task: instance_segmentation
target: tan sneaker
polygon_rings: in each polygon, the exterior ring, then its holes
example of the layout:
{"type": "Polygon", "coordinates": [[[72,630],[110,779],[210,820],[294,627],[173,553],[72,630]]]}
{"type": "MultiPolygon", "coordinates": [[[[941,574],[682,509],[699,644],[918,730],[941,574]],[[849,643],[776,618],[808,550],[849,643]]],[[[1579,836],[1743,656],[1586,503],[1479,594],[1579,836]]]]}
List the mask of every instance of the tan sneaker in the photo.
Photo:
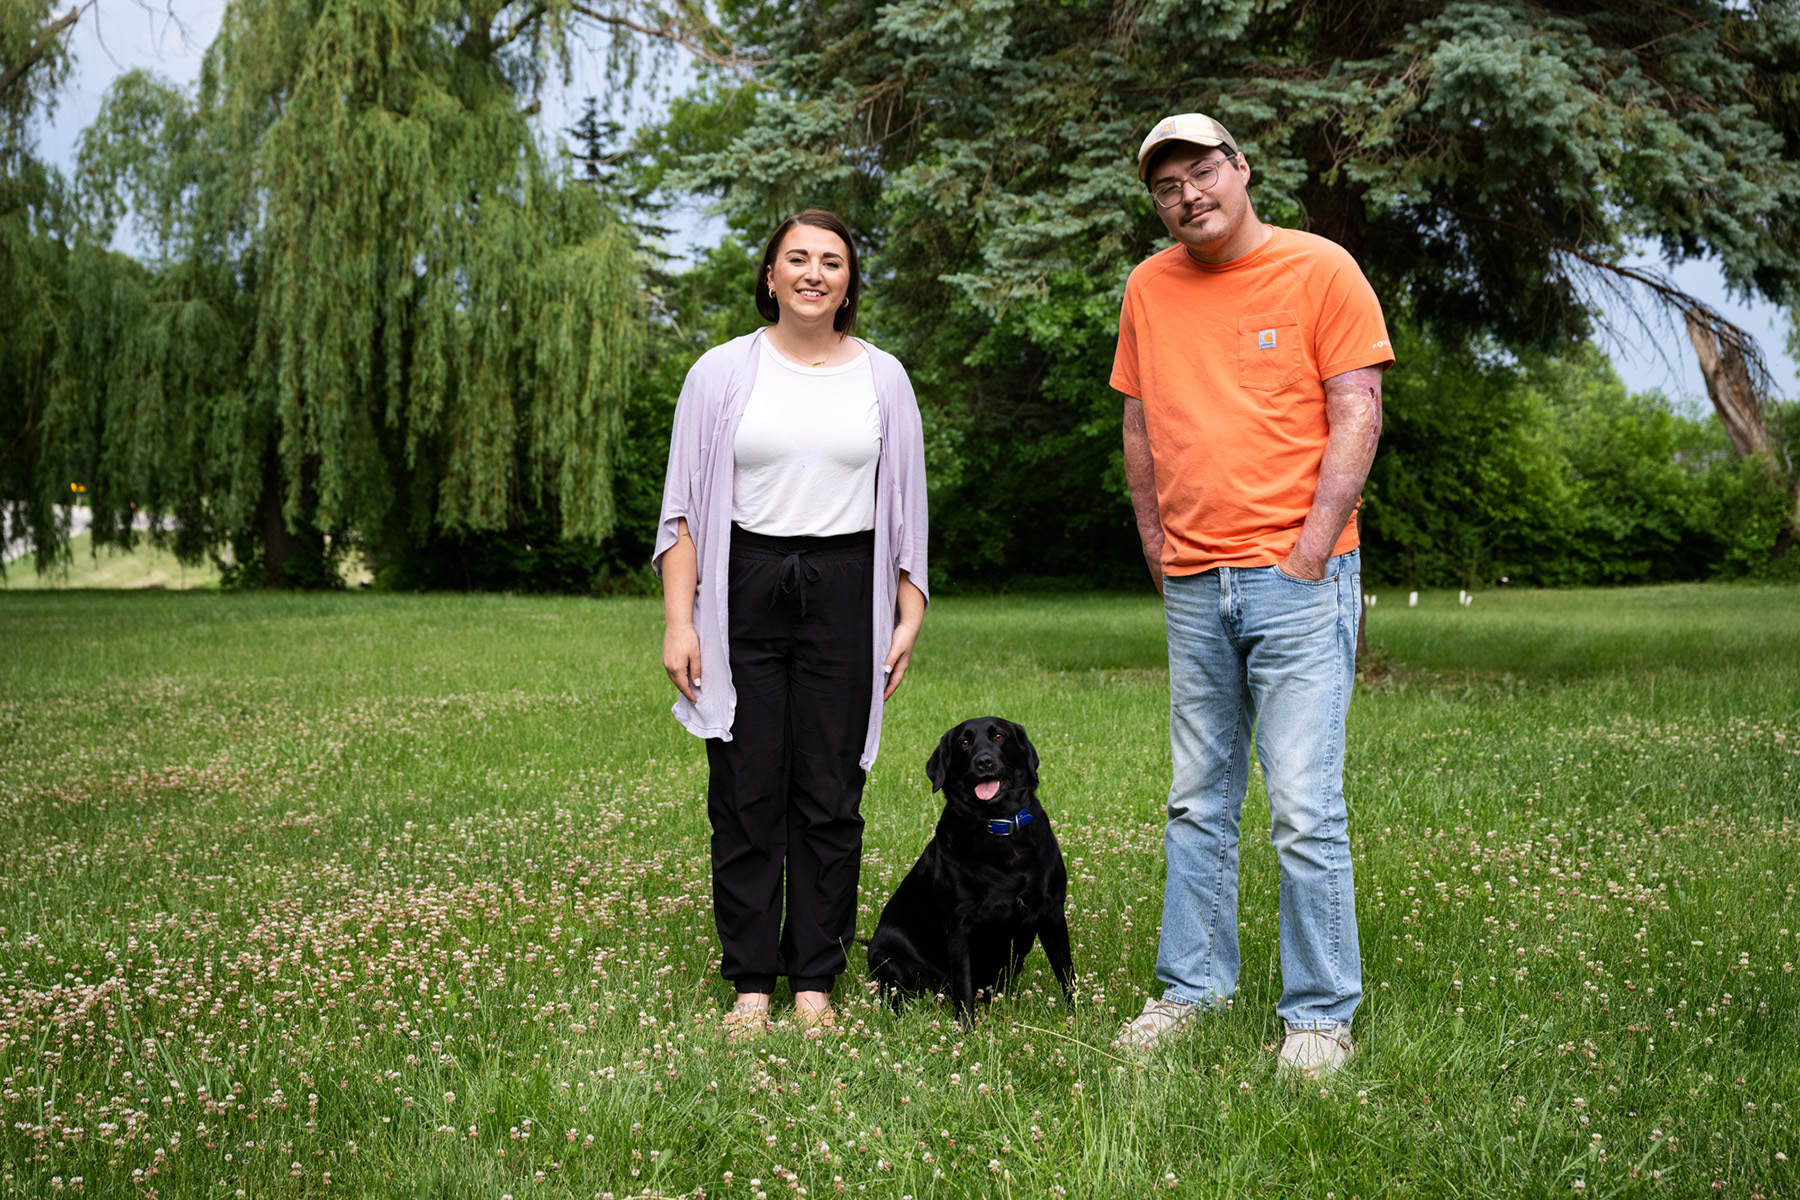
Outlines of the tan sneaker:
{"type": "Polygon", "coordinates": [[[1350,1059],[1355,1049],[1347,1024],[1328,1029],[1297,1029],[1290,1023],[1284,1023],[1286,1033],[1278,1055],[1278,1075],[1285,1077],[1301,1076],[1317,1082],[1334,1073],[1350,1059]]]}
{"type": "Polygon", "coordinates": [[[1151,998],[1146,1001],[1140,1014],[1125,1025],[1112,1044],[1115,1048],[1138,1052],[1146,1052],[1173,1035],[1201,1010],[1201,1004],[1184,1003],[1158,998],[1151,998]]]}

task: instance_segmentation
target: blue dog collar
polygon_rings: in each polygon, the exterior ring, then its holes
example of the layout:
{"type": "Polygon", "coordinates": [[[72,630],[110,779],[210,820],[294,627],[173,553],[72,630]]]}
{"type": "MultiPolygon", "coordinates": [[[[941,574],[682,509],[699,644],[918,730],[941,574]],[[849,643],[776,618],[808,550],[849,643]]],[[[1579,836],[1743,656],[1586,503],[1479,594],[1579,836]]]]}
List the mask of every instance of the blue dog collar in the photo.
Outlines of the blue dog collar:
{"type": "Polygon", "coordinates": [[[1010,836],[1031,823],[1033,819],[1028,809],[1023,809],[1011,818],[1001,819],[989,819],[988,824],[988,829],[991,834],[999,836],[1010,836]]]}

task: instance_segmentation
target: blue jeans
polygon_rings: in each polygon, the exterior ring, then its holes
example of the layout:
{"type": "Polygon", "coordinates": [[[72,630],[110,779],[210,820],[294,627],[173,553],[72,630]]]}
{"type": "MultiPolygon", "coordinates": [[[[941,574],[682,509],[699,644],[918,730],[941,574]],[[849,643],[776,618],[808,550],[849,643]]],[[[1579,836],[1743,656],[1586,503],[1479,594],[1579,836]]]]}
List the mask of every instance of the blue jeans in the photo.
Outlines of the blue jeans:
{"type": "Polygon", "coordinates": [[[1353,683],[1355,642],[1361,599],[1359,553],[1331,557],[1324,581],[1296,581],[1275,568],[1222,568],[1164,580],[1170,666],[1173,775],[1165,840],[1167,875],[1157,975],[1169,1000],[1215,1006],[1234,993],[1240,968],[1237,922],[1239,830],[1253,733],[1270,800],[1271,838],[1279,862],[1279,940],[1283,989],[1276,1014],[1299,1028],[1329,1029],[1349,1022],[1362,996],[1360,958],[1342,776],[1346,713],[1353,683]]]}

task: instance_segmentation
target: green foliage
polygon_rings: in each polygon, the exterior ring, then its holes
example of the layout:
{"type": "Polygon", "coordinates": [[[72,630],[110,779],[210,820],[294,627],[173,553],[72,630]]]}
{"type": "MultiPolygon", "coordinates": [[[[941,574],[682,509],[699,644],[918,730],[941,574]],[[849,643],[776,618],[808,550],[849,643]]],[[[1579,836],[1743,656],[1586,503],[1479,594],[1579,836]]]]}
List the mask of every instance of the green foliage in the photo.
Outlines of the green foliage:
{"type": "Polygon", "coordinates": [[[1660,395],[1630,396],[1598,355],[1590,351],[1564,366],[1559,379],[1533,382],[1561,384],[1550,400],[1564,447],[1570,482],[1572,564],[1578,580],[1630,583],[1709,576],[1719,567],[1728,530],[1737,523],[1725,519],[1728,496],[1741,470],[1716,422],[1701,423],[1676,416],[1660,395]]]}
{"type": "Polygon", "coordinates": [[[102,226],[129,210],[152,241],[156,259],[121,289],[81,283],[86,342],[49,381],[39,437],[45,469],[86,469],[98,541],[129,540],[131,512],[149,510],[173,520],[173,547],[188,559],[231,545],[239,579],[261,560],[267,583],[335,579],[324,546],[354,532],[376,553],[399,557],[436,538],[491,533],[553,514],[559,537],[598,544],[614,528],[613,464],[644,326],[635,240],[596,195],[543,153],[528,123],[532,97],[565,34],[563,5],[538,5],[504,19],[488,6],[451,0],[238,0],[229,6],[192,98],[139,73],[121,79],[82,144],[82,179],[102,226]]]}
{"type": "Polygon", "coordinates": [[[1469,586],[1502,578],[1538,585],[1626,584],[1760,573],[1772,559],[1790,504],[1767,461],[1737,459],[1719,422],[1680,415],[1660,394],[1630,395],[1599,351],[1585,344],[1562,356],[1503,360],[1447,348],[1402,320],[1394,325],[1399,366],[1385,380],[1383,443],[1364,496],[1365,573],[1374,581],[1430,587],[1469,586]]]}
{"type": "Polygon", "coordinates": [[[822,0],[788,7],[746,6],[735,33],[767,55],[766,94],[707,84],[695,104],[713,110],[735,103],[737,118],[683,144],[678,180],[716,199],[742,236],[755,240],[784,213],[813,202],[843,211],[870,250],[866,328],[909,365],[926,408],[940,564],[951,582],[972,585],[1046,573],[1104,579],[1130,572],[1137,555],[1118,485],[1116,403],[1105,389],[1122,279],[1164,239],[1131,162],[1147,126],[1165,112],[1199,108],[1221,117],[1240,140],[1254,171],[1253,192],[1263,216],[1331,236],[1356,254],[1391,309],[1412,312],[1447,347],[1497,343],[1555,351],[1585,336],[1584,288],[1646,238],[1676,259],[1715,255],[1730,285],[1786,302],[1800,295],[1800,21],[1791,5],[1452,3],[1266,5],[1253,0],[899,3],[822,0]]]}
{"type": "Polygon", "coordinates": [[[1381,447],[1364,493],[1364,572],[1374,581],[1408,582],[1414,586],[1472,585],[1475,579],[1507,575],[1566,550],[1562,517],[1570,508],[1568,469],[1555,441],[1549,404],[1542,395],[1522,386],[1517,369],[1446,347],[1400,320],[1389,323],[1399,364],[1383,381],[1384,414],[1381,447]]]}
{"type": "Polygon", "coordinates": [[[40,570],[51,567],[65,556],[55,505],[69,503],[72,477],[54,478],[38,434],[44,420],[50,381],[63,370],[69,358],[60,336],[67,322],[70,235],[79,223],[61,176],[37,159],[31,137],[33,122],[52,111],[56,88],[69,69],[66,41],[55,33],[52,0],[11,0],[0,6],[0,546],[21,540],[33,546],[40,570]]]}
{"type": "Polygon", "coordinates": [[[324,527],[371,526],[393,511],[395,479],[383,468],[391,454],[412,474],[408,508],[449,531],[505,527],[525,483],[537,499],[548,486],[559,498],[564,533],[598,539],[612,526],[609,452],[639,324],[630,242],[584,189],[571,188],[542,162],[517,98],[526,83],[517,57],[493,45],[484,17],[459,3],[407,4],[337,0],[323,5],[246,1],[210,59],[201,103],[216,107],[225,130],[243,129],[282,92],[282,114],[253,140],[259,175],[267,181],[258,251],[259,317],[252,372],[280,418],[285,512],[291,519],[304,509],[306,463],[318,461],[316,518],[324,527]],[[299,42],[299,61],[254,91],[243,86],[299,42]]]}
{"type": "MultiPolygon", "coordinates": [[[[615,530],[599,544],[564,537],[553,512],[532,511],[503,530],[447,534],[373,554],[377,586],[385,590],[463,589],[646,595],[660,586],[648,565],[660,512],[675,402],[688,369],[706,349],[762,325],[753,305],[757,258],[737,241],[728,239],[679,272],[655,263],[648,272],[645,348],[625,398],[619,437],[613,447],[615,530]]],[[[643,177],[640,162],[625,161],[621,186],[635,189],[643,177]]]]}
{"type": "Polygon", "coordinates": [[[60,542],[54,505],[67,502],[70,479],[50,480],[38,432],[43,420],[48,377],[59,365],[57,331],[63,318],[64,280],[70,253],[64,240],[44,225],[57,223],[60,183],[37,161],[22,153],[8,153],[0,171],[0,545],[24,538],[35,547],[40,569],[57,561],[60,542]]]}
{"type": "Polygon", "coordinates": [[[71,7],[59,14],[57,0],[10,0],[0,7],[0,146],[8,160],[5,165],[9,175],[17,166],[14,156],[25,153],[32,121],[51,112],[56,92],[72,66],[65,32],[80,15],[71,7]]]}
{"type": "MultiPolygon", "coordinates": [[[[0,218],[0,519],[50,566],[63,548],[55,505],[85,483],[99,544],[131,544],[138,514],[157,515],[153,538],[191,561],[228,550],[234,582],[330,584],[344,546],[363,547],[390,585],[641,587],[678,381],[704,347],[756,325],[746,296],[755,250],[776,218],[809,202],[843,211],[869,253],[863,330],[907,362],[924,406],[938,585],[971,590],[1055,580],[1135,585],[1141,568],[1120,469],[1117,397],[1106,387],[1124,274],[1163,240],[1130,158],[1148,122],[1170,109],[1206,108],[1232,126],[1249,158],[1262,214],[1332,236],[1358,255],[1397,320],[1418,325],[1391,380],[1389,441],[1369,494],[1370,544],[1399,557],[1369,569],[1447,582],[1499,574],[1551,583],[1761,572],[1794,535],[1778,509],[1793,455],[1761,469],[1715,461],[1716,436],[1592,374],[1582,289],[1646,239],[1675,259],[1714,256],[1733,288],[1800,302],[1800,21],[1791,5],[1442,3],[1292,5],[1214,0],[723,3],[716,29],[699,9],[653,5],[371,0],[233,0],[192,96],[139,73],[121,79],[85,140],[76,197],[23,150],[27,115],[48,103],[67,60],[35,0],[0,19],[0,69],[47,49],[1,98],[8,136],[0,218]],[[626,148],[593,100],[574,129],[576,159],[547,155],[527,117],[578,23],[624,30],[623,19],[720,66],[626,148]],[[704,262],[677,274],[656,245],[670,199],[714,199],[733,232],[704,262]],[[101,250],[127,211],[153,248],[143,265],[101,250]]],[[[636,55],[613,43],[617,79],[633,79],[636,55]]]]}

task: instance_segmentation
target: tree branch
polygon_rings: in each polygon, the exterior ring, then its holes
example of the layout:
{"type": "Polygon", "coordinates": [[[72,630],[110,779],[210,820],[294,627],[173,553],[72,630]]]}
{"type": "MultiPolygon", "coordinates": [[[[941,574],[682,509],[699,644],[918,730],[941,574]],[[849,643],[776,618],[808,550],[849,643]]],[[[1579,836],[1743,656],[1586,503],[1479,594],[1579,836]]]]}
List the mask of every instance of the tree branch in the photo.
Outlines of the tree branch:
{"type": "Polygon", "coordinates": [[[1696,324],[1715,338],[1727,357],[1735,357],[1759,410],[1763,400],[1777,391],[1767,361],[1754,337],[1702,300],[1680,289],[1663,273],[1650,269],[1627,266],[1608,260],[1526,224],[1446,206],[1445,211],[1462,218],[1494,224],[1530,238],[1555,255],[1573,260],[1610,281],[1620,280],[1643,287],[1682,319],[1691,336],[1696,324]]]}
{"type": "Polygon", "coordinates": [[[0,97],[4,97],[19,81],[29,69],[43,59],[49,52],[58,37],[77,21],[82,10],[80,7],[72,7],[67,13],[44,26],[32,46],[19,61],[0,73],[0,97]]]}
{"type": "Polygon", "coordinates": [[[1750,401],[1760,413],[1763,400],[1775,392],[1774,379],[1759,345],[1751,334],[1726,318],[1710,305],[1677,287],[1667,276],[1657,271],[1612,263],[1552,239],[1544,239],[1546,245],[1554,252],[1576,260],[1585,266],[1637,285],[1647,290],[1670,309],[1680,314],[1693,339],[1697,329],[1716,340],[1725,359],[1733,363],[1733,372],[1750,392],[1750,401]]]}
{"type": "Polygon", "coordinates": [[[547,10],[547,0],[535,0],[504,34],[493,37],[492,43],[495,48],[506,46],[516,39],[528,28],[542,18],[547,10]]]}
{"type": "Polygon", "coordinates": [[[739,53],[720,28],[708,19],[694,24],[684,23],[673,15],[653,10],[656,22],[633,18],[622,12],[610,12],[579,0],[570,5],[570,10],[596,23],[632,32],[679,46],[698,59],[731,72],[758,87],[773,90],[755,76],[755,71],[768,60],[739,53]]]}

